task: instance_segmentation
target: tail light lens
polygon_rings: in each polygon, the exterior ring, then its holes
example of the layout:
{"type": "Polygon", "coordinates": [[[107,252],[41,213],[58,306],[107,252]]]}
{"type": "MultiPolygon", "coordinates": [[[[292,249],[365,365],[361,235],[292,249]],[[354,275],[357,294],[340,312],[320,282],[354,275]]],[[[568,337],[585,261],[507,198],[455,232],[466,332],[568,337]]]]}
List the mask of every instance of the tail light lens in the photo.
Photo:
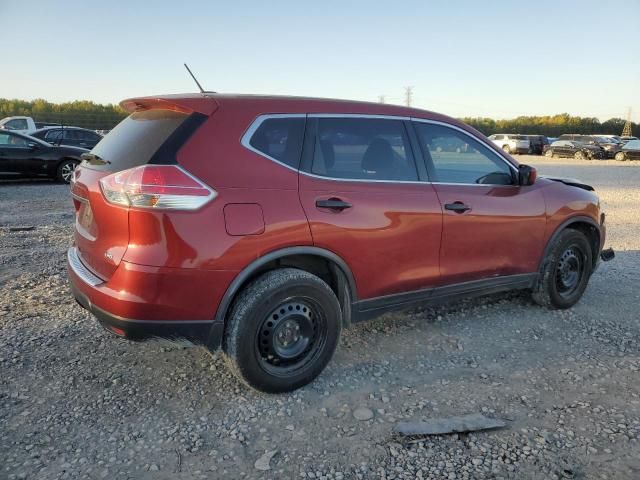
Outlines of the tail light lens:
{"type": "Polygon", "coordinates": [[[215,198],[217,193],[178,166],[172,165],[144,165],[112,174],[100,180],[101,190],[106,200],[112,204],[128,207],[158,209],[187,210],[196,210],[215,198]]]}

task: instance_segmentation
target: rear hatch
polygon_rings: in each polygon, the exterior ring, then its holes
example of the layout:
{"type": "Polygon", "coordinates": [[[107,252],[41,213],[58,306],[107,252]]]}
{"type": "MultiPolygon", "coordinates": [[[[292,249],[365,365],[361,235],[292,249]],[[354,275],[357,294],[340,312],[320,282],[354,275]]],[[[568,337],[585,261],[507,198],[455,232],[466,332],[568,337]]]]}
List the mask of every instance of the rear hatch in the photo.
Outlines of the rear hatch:
{"type": "Polygon", "coordinates": [[[100,278],[107,280],[113,275],[128,248],[129,240],[129,207],[108,202],[101,187],[100,180],[115,173],[149,164],[168,164],[175,158],[175,150],[181,146],[176,144],[178,137],[184,137],[184,133],[178,134],[187,127],[195,129],[194,115],[201,122],[203,115],[171,110],[165,107],[136,111],[120,123],[87,154],[82,157],[86,158],[75,171],[71,186],[76,215],[74,239],[81,261],[100,278]]]}

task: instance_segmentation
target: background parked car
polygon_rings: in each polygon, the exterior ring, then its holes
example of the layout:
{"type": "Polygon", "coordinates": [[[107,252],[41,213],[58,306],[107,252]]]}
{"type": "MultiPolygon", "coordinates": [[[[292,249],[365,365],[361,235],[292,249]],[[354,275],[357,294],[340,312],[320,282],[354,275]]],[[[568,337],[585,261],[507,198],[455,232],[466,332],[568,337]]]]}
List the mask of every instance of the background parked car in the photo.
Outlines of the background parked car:
{"type": "Polygon", "coordinates": [[[549,145],[550,143],[547,137],[543,135],[523,135],[528,138],[530,142],[530,147],[529,152],[530,154],[541,155],[545,152],[545,145],[549,145]]]}
{"type": "Polygon", "coordinates": [[[638,140],[638,138],[634,136],[623,136],[621,137],[620,137],[622,142],[626,144],[628,142],[634,140],[638,140]]]}
{"type": "Polygon", "coordinates": [[[596,135],[570,134],[564,134],[559,137],[559,140],[570,140],[577,141],[584,144],[596,146],[601,148],[605,154],[605,158],[614,158],[617,152],[621,150],[622,145],[618,143],[614,140],[608,137],[596,135]]]}
{"type": "Polygon", "coordinates": [[[5,130],[9,130],[24,134],[35,131],[37,127],[35,122],[34,122],[33,118],[25,116],[9,116],[11,117],[6,117],[0,120],[0,129],[5,130]]]}
{"type": "Polygon", "coordinates": [[[640,160],[640,140],[635,139],[628,142],[623,146],[622,150],[615,155],[615,159],[620,161],[629,160],[640,160]]]}
{"type": "Polygon", "coordinates": [[[590,145],[571,140],[558,140],[550,145],[544,155],[548,157],[572,157],[579,160],[587,159],[588,160],[604,158],[605,154],[603,149],[595,145],[590,145]]]}
{"type": "Polygon", "coordinates": [[[489,137],[492,142],[508,153],[512,153],[525,154],[529,152],[530,142],[527,136],[515,134],[494,134],[489,137]]]}
{"type": "Polygon", "coordinates": [[[74,170],[81,160],[81,154],[89,151],[86,149],[68,146],[54,146],[37,138],[7,130],[0,130],[0,176],[7,178],[34,177],[47,177],[56,179],[62,182],[69,183],[74,170]]]}
{"type": "Polygon", "coordinates": [[[77,127],[47,127],[34,132],[30,135],[54,145],[66,145],[92,149],[103,137],[94,131],[77,127]]]}

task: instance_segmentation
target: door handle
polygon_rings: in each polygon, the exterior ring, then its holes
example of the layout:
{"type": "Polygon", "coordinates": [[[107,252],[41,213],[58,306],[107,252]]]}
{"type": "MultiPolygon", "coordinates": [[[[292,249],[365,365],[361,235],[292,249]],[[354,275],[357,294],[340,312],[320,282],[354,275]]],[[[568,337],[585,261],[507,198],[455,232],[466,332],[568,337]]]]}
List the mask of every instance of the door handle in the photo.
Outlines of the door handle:
{"type": "Polygon", "coordinates": [[[353,205],[338,198],[331,198],[324,200],[316,200],[316,207],[319,208],[334,210],[339,212],[352,207],[353,205]]]}
{"type": "Polygon", "coordinates": [[[445,209],[448,210],[461,214],[471,209],[471,207],[461,202],[455,202],[453,203],[445,204],[445,209]]]}

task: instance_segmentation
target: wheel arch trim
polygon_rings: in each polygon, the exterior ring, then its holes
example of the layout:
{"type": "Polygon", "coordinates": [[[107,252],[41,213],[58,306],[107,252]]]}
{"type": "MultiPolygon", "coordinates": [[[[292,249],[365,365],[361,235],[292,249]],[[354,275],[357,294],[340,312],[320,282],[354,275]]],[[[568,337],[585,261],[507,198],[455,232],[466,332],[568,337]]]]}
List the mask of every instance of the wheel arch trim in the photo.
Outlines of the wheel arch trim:
{"type": "MultiPolygon", "coordinates": [[[[588,216],[581,215],[577,215],[569,218],[564,221],[559,225],[556,228],[549,238],[544,249],[543,255],[539,263],[539,271],[541,271],[545,261],[552,247],[554,241],[555,241],[562,231],[574,224],[579,223],[586,223],[595,228],[598,234],[599,249],[602,248],[601,241],[602,243],[602,234],[600,226],[594,219],[588,216]]],[[[599,252],[594,252],[594,260],[598,258],[599,252]]]]}
{"type": "Polygon", "coordinates": [[[223,323],[233,300],[243,284],[257,271],[262,267],[272,261],[296,255],[308,255],[320,257],[331,262],[339,267],[346,279],[350,290],[351,302],[357,301],[357,292],[355,280],[351,270],[345,261],[335,253],[325,249],[313,246],[298,246],[294,247],[288,247],[269,252],[255,260],[242,270],[233,280],[227,288],[217,308],[215,320],[223,323]]]}

